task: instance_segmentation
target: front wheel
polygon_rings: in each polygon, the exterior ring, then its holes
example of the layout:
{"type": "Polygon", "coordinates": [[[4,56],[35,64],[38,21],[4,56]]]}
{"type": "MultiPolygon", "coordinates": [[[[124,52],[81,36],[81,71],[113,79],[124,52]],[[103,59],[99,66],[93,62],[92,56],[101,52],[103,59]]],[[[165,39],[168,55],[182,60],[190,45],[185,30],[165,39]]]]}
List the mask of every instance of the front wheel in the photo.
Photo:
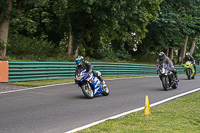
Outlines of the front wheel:
{"type": "Polygon", "coordinates": [[[186,69],[186,74],[189,80],[191,79],[191,70],[190,69],[186,69]]]}
{"type": "Polygon", "coordinates": [[[94,92],[89,83],[85,83],[87,84],[83,84],[81,87],[83,93],[87,98],[92,99],[94,96],[94,92]]]}
{"type": "Polygon", "coordinates": [[[163,76],[162,79],[162,84],[165,91],[167,91],[169,87],[168,80],[169,79],[165,76],[163,76]]]}
{"type": "Polygon", "coordinates": [[[104,96],[108,96],[110,91],[107,84],[106,85],[105,87],[101,86],[103,87],[102,90],[105,91],[101,94],[104,96]]]}

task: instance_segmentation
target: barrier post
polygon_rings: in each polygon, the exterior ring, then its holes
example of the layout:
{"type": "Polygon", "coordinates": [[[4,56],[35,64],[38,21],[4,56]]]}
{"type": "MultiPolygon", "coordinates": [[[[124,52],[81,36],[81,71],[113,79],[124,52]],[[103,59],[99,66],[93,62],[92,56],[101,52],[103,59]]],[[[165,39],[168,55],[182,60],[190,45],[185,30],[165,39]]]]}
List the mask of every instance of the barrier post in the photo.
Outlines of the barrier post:
{"type": "Polygon", "coordinates": [[[8,65],[8,61],[0,61],[0,82],[8,82],[8,72],[9,74],[8,65]]]}

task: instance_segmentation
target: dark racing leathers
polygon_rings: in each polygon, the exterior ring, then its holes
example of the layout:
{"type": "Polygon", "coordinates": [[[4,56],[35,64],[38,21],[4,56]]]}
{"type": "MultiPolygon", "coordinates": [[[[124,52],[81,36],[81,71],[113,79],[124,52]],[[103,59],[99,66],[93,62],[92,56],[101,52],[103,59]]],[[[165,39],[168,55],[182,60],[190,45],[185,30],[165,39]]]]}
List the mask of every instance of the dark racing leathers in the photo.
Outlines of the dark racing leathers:
{"type": "Polygon", "coordinates": [[[183,59],[183,63],[184,65],[187,61],[191,61],[191,62],[193,65],[195,70],[195,74],[196,74],[196,70],[195,61],[194,59],[190,54],[189,57],[184,57],[183,59]]]}
{"type": "Polygon", "coordinates": [[[170,58],[166,56],[163,60],[157,59],[156,64],[156,70],[159,70],[159,66],[163,64],[163,63],[168,64],[172,71],[173,70],[175,69],[173,65],[173,62],[169,59],[170,58]]]}
{"type": "Polygon", "coordinates": [[[166,56],[163,60],[157,59],[156,63],[156,67],[157,73],[160,68],[158,67],[164,63],[169,65],[170,69],[175,75],[175,76],[177,80],[177,74],[176,76],[177,72],[175,68],[174,69],[173,62],[169,59],[170,58],[166,56]]]}
{"type": "Polygon", "coordinates": [[[193,65],[194,63],[195,65],[195,61],[193,57],[189,55],[189,57],[185,57],[184,56],[183,61],[184,65],[187,61],[191,61],[193,65]]]}
{"type": "Polygon", "coordinates": [[[76,74],[83,72],[81,71],[86,70],[86,73],[93,73],[94,76],[98,78],[99,78],[100,81],[103,82],[103,80],[101,76],[100,77],[96,71],[93,71],[93,65],[91,64],[87,61],[83,61],[79,66],[78,64],[75,71],[75,75],[78,75],[76,74]]]}

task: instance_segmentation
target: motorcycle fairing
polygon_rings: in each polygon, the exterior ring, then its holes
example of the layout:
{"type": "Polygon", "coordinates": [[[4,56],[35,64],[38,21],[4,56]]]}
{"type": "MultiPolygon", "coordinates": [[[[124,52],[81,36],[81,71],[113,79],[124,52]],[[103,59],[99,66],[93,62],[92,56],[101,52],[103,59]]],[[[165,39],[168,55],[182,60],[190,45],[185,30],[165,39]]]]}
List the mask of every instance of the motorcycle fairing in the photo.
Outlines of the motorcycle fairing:
{"type": "Polygon", "coordinates": [[[187,69],[191,69],[192,74],[191,75],[192,78],[195,72],[193,64],[189,61],[187,61],[184,65],[184,69],[186,70],[187,69]]]}
{"type": "Polygon", "coordinates": [[[95,77],[92,75],[90,75],[90,77],[86,79],[93,87],[94,85],[94,95],[98,94],[103,92],[100,80],[96,77],[95,77]]]}

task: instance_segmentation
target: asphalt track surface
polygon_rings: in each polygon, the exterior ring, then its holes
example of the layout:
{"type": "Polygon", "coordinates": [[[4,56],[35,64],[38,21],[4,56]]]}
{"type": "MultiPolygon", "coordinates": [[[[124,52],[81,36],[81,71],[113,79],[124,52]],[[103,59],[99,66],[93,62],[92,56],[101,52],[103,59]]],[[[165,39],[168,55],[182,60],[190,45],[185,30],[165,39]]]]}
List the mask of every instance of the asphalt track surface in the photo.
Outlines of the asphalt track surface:
{"type": "Polygon", "coordinates": [[[200,87],[200,76],[198,76],[193,80],[187,80],[186,76],[179,76],[179,80],[180,80],[178,88],[167,91],[163,91],[162,85],[158,77],[154,77],[134,78],[128,79],[106,80],[107,83],[110,89],[110,96],[105,96],[99,95],[92,99],[88,99],[84,96],[82,92],[77,86],[73,84],[69,84],[30,89],[21,91],[5,93],[0,93],[0,133],[63,133],[82,126],[125,112],[144,106],[144,100],[146,95],[148,95],[151,104],[165,99],[200,87]]]}

